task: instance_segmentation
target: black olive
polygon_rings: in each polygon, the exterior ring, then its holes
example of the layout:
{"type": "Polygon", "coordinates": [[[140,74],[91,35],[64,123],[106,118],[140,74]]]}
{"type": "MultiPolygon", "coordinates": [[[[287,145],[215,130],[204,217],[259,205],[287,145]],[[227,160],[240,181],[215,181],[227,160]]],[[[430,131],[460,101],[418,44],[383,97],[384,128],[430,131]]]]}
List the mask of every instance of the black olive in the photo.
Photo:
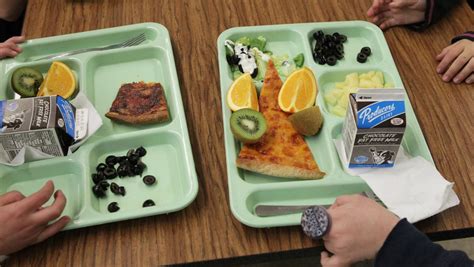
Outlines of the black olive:
{"type": "Polygon", "coordinates": [[[238,64],[239,71],[242,73],[244,73],[244,71],[242,65],[238,64]]]}
{"type": "Polygon", "coordinates": [[[96,184],[100,183],[100,181],[104,180],[105,177],[104,177],[102,173],[94,173],[91,175],[92,181],[93,179],[94,184],[96,184]]]}
{"type": "Polygon", "coordinates": [[[117,162],[118,164],[118,158],[116,156],[110,155],[111,156],[107,156],[105,160],[105,163],[110,166],[114,166],[117,162]]]}
{"type": "Polygon", "coordinates": [[[145,156],[147,152],[145,148],[142,146],[140,146],[140,147],[136,149],[135,153],[140,157],[141,157],[145,156]]]}
{"type": "Polygon", "coordinates": [[[117,202],[111,202],[108,206],[107,208],[109,212],[113,213],[118,211],[121,208],[119,207],[117,202]]]}
{"type": "Polygon", "coordinates": [[[97,184],[92,187],[93,194],[98,198],[106,197],[105,196],[105,192],[100,185],[101,184],[97,184]]]}
{"type": "Polygon", "coordinates": [[[235,65],[233,63],[233,59],[231,55],[226,55],[226,59],[228,64],[232,66],[233,65],[235,65]]]}
{"type": "Polygon", "coordinates": [[[123,162],[128,160],[128,157],[126,156],[119,156],[121,157],[117,157],[117,162],[120,164],[124,163],[123,162]]]}
{"type": "Polygon", "coordinates": [[[238,64],[240,60],[238,56],[236,55],[235,54],[232,58],[233,61],[233,65],[237,65],[238,64]]]}
{"type": "Polygon", "coordinates": [[[325,57],[321,57],[318,62],[318,64],[323,65],[327,64],[326,63],[326,61],[325,57]]]}
{"type": "Polygon", "coordinates": [[[136,152],[135,151],[134,149],[129,149],[126,155],[128,157],[129,157],[136,152]]]}
{"type": "Polygon", "coordinates": [[[146,207],[155,206],[155,204],[153,200],[149,199],[147,200],[143,203],[143,207],[146,207]]]}
{"type": "Polygon", "coordinates": [[[334,56],[330,56],[325,60],[327,60],[327,64],[331,66],[334,66],[337,62],[337,58],[334,56]]]}
{"type": "Polygon", "coordinates": [[[115,168],[113,167],[107,167],[103,172],[104,175],[106,179],[113,179],[117,177],[117,172],[115,168]]]}
{"type": "Polygon", "coordinates": [[[367,57],[371,55],[371,51],[370,47],[363,47],[360,52],[361,53],[366,55],[367,57]]]}
{"type": "Polygon", "coordinates": [[[347,40],[347,36],[342,34],[339,36],[339,40],[343,43],[345,43],[347,40]]]}
{"type": "Polygon", "coordinates": [[[137,163],[140,158],[137,154],[133,154],[128,157],[128,161],[133,165],[137,163]]]}
{"type": "Polygon", "coordinates": [[[258,68],[255,68],[251,75],[252,79],[253,78],[257,77],[258,73],[258,68]]]}
{"type": "Polygon", "coordinates": [[[357,61],[360,63],[365,63],[367,60],[367,55],[363,54],[364,53],[359,53],[357,56],[357,61]]]}
{"type": "Polygon", "coordinates": [[[127,169],[128,165],[126,164],[122,164],[124,165],[120,165],[117,170],[117,173],[119,177],[123,177],[127,176],[128,172],[128,167],[127,169]]]}
{"type": "Polygon", "coordinates": [[[119,188],[119,193],[120,195],[125,196],[126,192],[125,187],[121,186],[119,188]]]}
{"type": "Polygon", "coordinates": [[[156,180],[157,179],[153,176],[151,175],[147,175],[143,177],[143,182],[147,185],[151,185],[155,184],[156,180]]]}
{"type": "Polygon", "coordinates": [[[107,169],[107,165],[105,163],[101,163],[97,165],[96,170],[98,172],[102,172],[106,167],[107,169]]]}
{"type": "Polygon", "coordinates": [[[106,181],[104,180],[100,182],[99,185],[105,192],[108,188],[109,186],[109,183],[106,181]]]}
{"type": "Polygon", "coordinates": [[[113,181],[110,185],[110,190],[112,193],[117,195],[120,194],[120,186],[114,182],[113,181]]]}

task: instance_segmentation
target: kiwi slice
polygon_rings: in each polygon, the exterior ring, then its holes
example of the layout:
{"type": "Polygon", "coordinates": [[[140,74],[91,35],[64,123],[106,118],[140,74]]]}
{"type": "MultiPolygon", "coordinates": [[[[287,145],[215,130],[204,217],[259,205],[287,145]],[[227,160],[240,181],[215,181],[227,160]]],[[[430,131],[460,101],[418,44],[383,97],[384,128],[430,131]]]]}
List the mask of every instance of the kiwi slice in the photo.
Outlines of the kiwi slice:
{"type": "Polygon", "coordinates": [[[43,77],[41,73],[34,69],[26,67],[18,69],[14,71],[11,81],[11,85],[14,91],[23,97],[33,97],[37,95],[39,87],[43,81],[43,77]]]}
{"type": "Polygon", "coordinates": [[[316,135],[319,131],[323,122],[323,118],[321,114],[320,110],[318,106],[312,106],[312,107],[302,110],[293,114],[288,118],[297,132],[303,135],[308,136],[316,135]]]}
{"type": "Polygon", "coordinates": [[[265,119],[263,115],[259,112],[252,109],[245,108],[247,109],[241,109],[235,112],[231,115],[230,122],[231,130],[235,138],[240,141],[244,143],[257,143],[267,130],[267,124],[265,119]]]}

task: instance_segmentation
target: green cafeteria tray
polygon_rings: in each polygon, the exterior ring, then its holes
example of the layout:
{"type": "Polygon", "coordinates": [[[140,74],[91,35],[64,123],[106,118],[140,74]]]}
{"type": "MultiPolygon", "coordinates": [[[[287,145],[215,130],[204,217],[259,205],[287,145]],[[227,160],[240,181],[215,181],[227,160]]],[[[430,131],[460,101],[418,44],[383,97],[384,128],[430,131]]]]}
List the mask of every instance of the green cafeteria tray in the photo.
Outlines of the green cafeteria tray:
{"type": "Polygon", "coordinates": [[[0,61],[0,99],[10,99],[14,97],[9,82],[13,71],[19,67],[28,66],[35,68],[46,74],[52,60],[33,60],[54,54],[78,49],[101,46],[122,42],[143,32],[146,36],[146,41],[137,46],[104,51],[79,54],[55,60],[66,63],[77,74],[80,91],[86,94],[102,118],[103,126],[72,155],[27,163],[17,167],[0,166],[0,194],[16,189],[27,196],[37,190],[49,179],[53,181],[57,189],[61,189],[67,197],[67,204],[63,214],[69,216],[73,219],[66,229],[77,228],[142,217],[169,213],[183,209],[195,199],[198,191],[198,184],[177,75],[170,37],[166,28],[156,23],[145,23],[133,25],[31,40],[22,45],[24,50],[17,58],[0,61]],[[121,84],[143,80],[147,82],[160,82],[164,87],[171,118],[167,123],[137,126],[114,123],[103,115],[109,110],[121,84]],[[113,195],[108,189],[106,198],[97,199],[93,194],[91,176],[99,162],[104,162],[107,155],[125,155],[128,149],[142,146],[147,149],[147,154],[141,159],[148,166],[143,175],[153,174],[158,182],[152,186],[145,185],[139,176],[110,180],[127,188],[125,197],[113,195]],[[114,213],[108,213],[107,206],[112,201],[118,202],[120,210],[114,213]],[[151,198],[157,206],[143,208],[142,203],[151,198]]]}
{"type": "MultiPolygon", "coordinates": [[[[347,174],[341,164],[332,140],[340,135],[344,119],[329,113],[328,108],[322,96],[330,89],[334,88],[335,82],[342,82],[347,74],[354,72],[382,71],[387,81],[393,83],[398,89],[404,87],[383,34],[381,30],[373,24],[363,21],[345,21],[343,22],[330,22],[278,25],[239,27],[226,30],[219,37],[217,42],[224,127],[227,171],[231,212],[241,223],[253,227],[271,227],[295,225],[300,224],[300,214],[294,214],[266,217],[260,217],[255,214],[255,206],[260,205],[327,205],[332,203],[338,195],[358,193],[371,190],[360,177],[347,174]],[[224,41],[229,39],[234,41],[243,36],[255,37],[262,36],[267,39],[266,49],[277,55],[289,54],[290,59],[300,53],[304,53],[305,65],[314,71],[319,89],[316,104],[321,107],[324,118],[324,123],[321,132],[314,137],[307,137],[306,140],[321,170],[327,173],[322,180],[300,180],[266,176],[237,168],[235,161],[242,145],[233,138],[229,123],[231,112],[226,103],[226,93],[232,82],[232,72],[226,60],[224,41]],[[314,42],[312,34],[321,29],[327,34],[338,32],[347,36],[348,40],[344,45],[345,57],[334,66],[320,65],[313,60],[312,49],[314,42]],[[364,45],[371,47],[373,53],[365,64],[361,64],[356,61],[356,55],[364,45]]],[[[402,144],[408,154],[415,156],[419,155],[432,162],[432,158],[408,97],[406,97],[406,114],[408,123],[402,144]]]]}

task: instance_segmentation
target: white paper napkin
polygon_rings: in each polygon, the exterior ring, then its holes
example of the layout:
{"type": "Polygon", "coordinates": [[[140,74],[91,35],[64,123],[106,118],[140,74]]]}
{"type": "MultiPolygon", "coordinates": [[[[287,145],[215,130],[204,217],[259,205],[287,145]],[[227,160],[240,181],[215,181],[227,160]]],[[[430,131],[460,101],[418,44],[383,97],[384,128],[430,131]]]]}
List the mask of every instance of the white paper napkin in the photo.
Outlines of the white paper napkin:
{"type": "Polygon", "coordinates": [[[345,157],[344,147],[341,139],[334,140],[334,142],[341,161],[347,173],[360,176],[369,186],[388,208],[391,211],[401,218],[405,218],[411,223],[419,221],[434,215],[461,203],[452,188],[454,184],[446,181],[433,165],[425,159],[419,156],[413,158],[409,157],[401,147],[393,168],[347,168],[348,163],[345,157]]]}
{"type": "MultiPolygon", "coordinates": [[[[101,117],[87,97],[80,91],[75,98],[71,103],[78,109],[87,109],[87,132],[84,138],[80,142],[76,143],[69,148],[68,155],[72,153],[82,144],[93,134],[98,130],[103,123],[101,117]]],[[[48,159],[54,157],[39,150],[29,146],[24,146],[11,162],[9,158],[4,150],[0,150],[0,164],[11,166],[18,166],[23,164],[23,163],[37,160],[48,159]]]]}

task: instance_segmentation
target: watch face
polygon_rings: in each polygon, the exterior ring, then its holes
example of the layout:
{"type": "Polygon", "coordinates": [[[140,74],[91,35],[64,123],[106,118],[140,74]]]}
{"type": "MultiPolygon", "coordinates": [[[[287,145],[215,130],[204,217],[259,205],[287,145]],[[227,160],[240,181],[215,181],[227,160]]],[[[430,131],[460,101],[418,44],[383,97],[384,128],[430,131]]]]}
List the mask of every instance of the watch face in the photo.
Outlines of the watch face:
{"type": "Polygon", "coordinates": [[[301,221],[301,225],[303,230],[305,234],[314,239],[319,239],[323,237],[328,231],[330,226],[330,217],[325,208],[318,206],[312,206],[305,210],[302,215],[301,221]]]}

